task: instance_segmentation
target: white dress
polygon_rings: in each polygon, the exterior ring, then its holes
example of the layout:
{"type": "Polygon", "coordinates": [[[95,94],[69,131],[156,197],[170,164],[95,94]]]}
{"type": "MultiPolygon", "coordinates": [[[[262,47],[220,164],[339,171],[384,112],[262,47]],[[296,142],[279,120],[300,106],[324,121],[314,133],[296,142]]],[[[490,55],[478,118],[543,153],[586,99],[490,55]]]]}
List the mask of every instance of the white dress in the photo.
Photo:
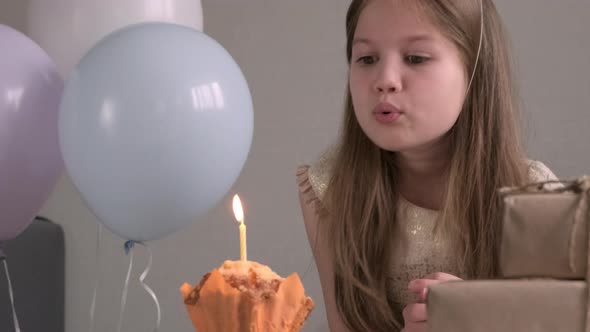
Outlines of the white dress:
{"type": "MultiPolygon", "coordinates": [[[[398,310],[396,316],[400,317],[403,309],[411,300],[413,295],[407,291],[408,284],[411,280],[420,278],[435,272],[443,272],[462,277],[462,272],[455,266],[451,249],[450,243],[443,238],[433,236],[433,228],[438,215],[437,211],[420,207],[401,197],[398,203],[399,204],[395,234],[392,239],[393,253],[390,271],[388,278],[390,282],[390,297],[395,303],[398,310]]],[[[326,190],[330,175],[330,168],[333,152],[327,152],[314,165],[300,167],[298,178],[300,190],[307,192],[314,198],[321,201],[326,190]]],[[[541,161],[529,161],[529,174],[532,182],[552,180],[556,179],[555,175],[541,161]]]]}

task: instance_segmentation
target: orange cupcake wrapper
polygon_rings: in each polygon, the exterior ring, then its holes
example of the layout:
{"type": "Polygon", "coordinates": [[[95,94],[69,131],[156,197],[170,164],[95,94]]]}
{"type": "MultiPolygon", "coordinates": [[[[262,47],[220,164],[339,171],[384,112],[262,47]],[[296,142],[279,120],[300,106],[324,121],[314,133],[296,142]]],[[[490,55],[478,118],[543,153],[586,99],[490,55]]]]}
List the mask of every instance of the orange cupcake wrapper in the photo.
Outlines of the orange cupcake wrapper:
{"type": "Polygon", "coordinates": [[[180,288],[189,315],[195,328],[200,332],[298,332],[314,306],[313,300],[305,295],[303,286],[297,272],[282,280],[276,293],[268,293],[257,299],[253,298],[249,293],[240,291],[227,283],[219,271],[215,269],[209,274],[205,276],[199,285],[195,286],[185,283],[180,288]]]}

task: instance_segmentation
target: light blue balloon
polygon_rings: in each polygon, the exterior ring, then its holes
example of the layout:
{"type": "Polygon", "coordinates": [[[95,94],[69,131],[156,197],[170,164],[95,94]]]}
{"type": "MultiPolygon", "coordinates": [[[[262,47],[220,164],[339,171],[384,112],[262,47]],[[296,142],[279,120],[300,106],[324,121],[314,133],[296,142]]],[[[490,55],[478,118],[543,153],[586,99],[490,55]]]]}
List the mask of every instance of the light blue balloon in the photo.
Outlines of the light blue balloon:
{"type": "Polygon", "coordinates": [[[253,111],[251,95],[242,72],[229,53],[216,41],[199,31],[175,24],[154,22],[134,25],[115,31],[96,44],[82,59],[67,82],[61,105],[59,123],[60,143],[67,171],[86,202],[101,222],[113,232],[126,239],[140,241],[159,239],[194,222],[222,199],[238,177],[248,156],[253,134],[253,111]]]}

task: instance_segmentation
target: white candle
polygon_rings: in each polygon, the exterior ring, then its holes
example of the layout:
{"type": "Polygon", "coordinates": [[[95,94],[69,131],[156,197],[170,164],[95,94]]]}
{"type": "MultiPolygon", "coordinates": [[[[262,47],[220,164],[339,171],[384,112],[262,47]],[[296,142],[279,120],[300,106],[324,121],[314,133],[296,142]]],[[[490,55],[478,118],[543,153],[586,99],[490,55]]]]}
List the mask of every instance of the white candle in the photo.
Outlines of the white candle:
{"type": "Polygon", "coordinates": [[[240,232],[240,257],[241,261],[246,261],[247,259],[247,253],[246,234],[246,227],[243,221],[240,224],[239,228],[240,232]]]}
{"type": "Polygon", "coordinates": [[[233,198],[233,210],[235,218],[240,224],[239,226],[240,242],[240,261],[247,261],[247,245],[246,230],[246,226],[244,223],[244,215],[242,205],[238,195],[236,194],[233,198]]]}

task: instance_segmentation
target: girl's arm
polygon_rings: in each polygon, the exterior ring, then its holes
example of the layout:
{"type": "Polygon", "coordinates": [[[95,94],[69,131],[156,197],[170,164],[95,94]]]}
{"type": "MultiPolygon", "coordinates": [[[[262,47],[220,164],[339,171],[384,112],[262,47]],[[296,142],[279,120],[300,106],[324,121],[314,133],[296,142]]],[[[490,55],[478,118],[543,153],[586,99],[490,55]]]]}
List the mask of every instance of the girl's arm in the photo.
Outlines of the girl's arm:
{"type": "Polygon", "coordinates": [[[318,223],[318,216],[316,212],[316,206],[319,202],[308,181],[308,167],[303,167],[298,172],[299,194],[300,203],[309,243],[311,247],[319,274],[330,331],[335,332],[350,332],[343,322],[337,309],[334,291],[334,274],[332,266],[333,258],[323,240],[318,237],[318,223]]]}

